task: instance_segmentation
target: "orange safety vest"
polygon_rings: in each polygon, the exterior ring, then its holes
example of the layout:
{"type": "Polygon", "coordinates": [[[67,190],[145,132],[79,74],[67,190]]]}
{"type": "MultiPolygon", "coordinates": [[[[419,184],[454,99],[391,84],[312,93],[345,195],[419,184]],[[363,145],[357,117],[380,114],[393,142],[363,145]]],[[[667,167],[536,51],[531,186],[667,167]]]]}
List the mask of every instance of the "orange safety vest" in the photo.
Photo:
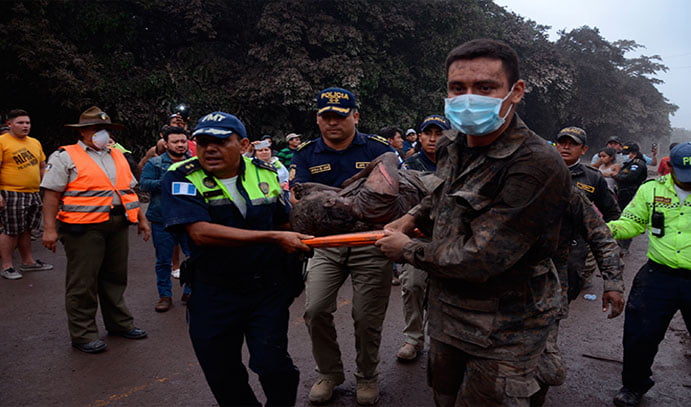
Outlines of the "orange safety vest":
{"type": "Polygon", "coordinates": [[[130,187],[133,176],[128,163],[122,152],[116,149],[111,149],[110,153],[115,163],[116,175],[116,182],[114,186],[105,172],[87,153],[79,144],[60,147],[69,154],[77,170],[77,177],[69,183],[61,198],[61,207],[56,219],[63,222],[73,224],[90,224],[106,222],[110,219],[110,212],[112,208],[113,190],[119,195],[128,220],[133,223],[137,223],[140,207],[137,195],[130,187]]]}

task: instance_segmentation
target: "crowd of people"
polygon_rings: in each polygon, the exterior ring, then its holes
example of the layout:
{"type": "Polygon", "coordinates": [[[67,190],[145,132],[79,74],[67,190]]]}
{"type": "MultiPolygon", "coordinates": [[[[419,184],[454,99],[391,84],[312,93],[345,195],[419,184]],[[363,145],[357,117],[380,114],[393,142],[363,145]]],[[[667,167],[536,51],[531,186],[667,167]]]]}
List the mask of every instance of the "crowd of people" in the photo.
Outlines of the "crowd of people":
{"type": "MultiPolygon", "coordinates": [[[[179,277],[184,285],[181,303],[187,306],[189,334],[198,360],[218,405],[261,405],[250,386],[241,350],[247,343],[250,369],[257,374],[268,405],[295,405],[300,375],[288,352],[289,307],[304,290],[304,318],[318,375],[307,396],[312,404],[328,403],[346,378],[334,320],[338,289],[351,278],[355,351],[357,404],[374,406],[379,400],[378,368],[382,329],[393,281],[400,280],[405,325],[397,358],[402,362],[416,361],[428,342],[428,379],[436,406],[541,406],[550,387],[563,384],[567,372],[558,347],[559,321],[567,317],[568,305],[599,272],[603,281],[602,309],[612,319],[625,311],[623,385],[613,401],[617,406],[636,406],[653,384],[651,365],[673,315],[679,310],[691,332],[691,203],[691,142],[670,146],[671,155],[660,160],[659,178],[648,180],[647,165],[657,165],[657,147],[646,157],[637,143],[611,138],[587,166],[583,158],[589,148],[587,131],[574,125],[563,128],[549,143],[531,131],[515,111],[526,90],[514,49],[497,40],[471,40],[451,50],[445,63],[447,87],[444,114],[430,114],[413,130],[390,125],[371,135],[357,130],[360,113],[354,92],[340,87],[325,88],[316,97],[316,121],[321,135],[309,141],[292,132],[285,137],[286,147],[276,151],[270,134],[251,142],[240,118],[221,110],[204,115],[191,130],[187,110],[175,111],[160,130],[160,139],[138,163],[112,136],[121,127],[96,105],[82,112],[77,123],[64,125],[75,131],[76,143],[60,147],[47,160],[40,143],[30,136],[30,113],[19,109],[8,112],[8,132],[0,136],[0,251],[3,279],[21,279],[26,272],[53,269],[31,253],[31,232],[42,229],[42,245],[55,252],[60,241],[67,257],[65,303],[72,347],[89,354],[107,350],[95,322],[99,302],[107,334],[136,340],[146,338],[126,306],[128,227],[133,224],[146,242],[151,236],[155,250],[156,312],[167,312],[173,305],[171,278],[179,277]],[[311,232],[300,231],[290,213],[310,203],[306,216],[383,229],[383,236],[369,246],[310,247],[311,232]],[[648,261],[635,278],[626,304],[622,260],[631,238],[649,231],[648,261]],[[20,252],[21,265],[11,263],[15,248],[20,252]],[[138,193],[149,195],[145,214],[138,193]]],[[[336,229],[322,221],[328,235],[336,229]]]]}

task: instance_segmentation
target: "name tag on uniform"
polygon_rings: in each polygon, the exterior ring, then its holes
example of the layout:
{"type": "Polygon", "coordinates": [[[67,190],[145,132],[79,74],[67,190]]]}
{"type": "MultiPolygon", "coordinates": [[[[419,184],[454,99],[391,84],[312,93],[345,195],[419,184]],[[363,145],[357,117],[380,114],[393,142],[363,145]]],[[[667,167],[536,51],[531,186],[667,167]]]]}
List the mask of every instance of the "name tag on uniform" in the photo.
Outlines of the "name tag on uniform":
{"type": "Polygon", "coordinates": [[[329,171],[331,170],[331,166],[328,162],[327,164],[317,165],[319,166],[310,167],[309,170],[311,174],[315,174],[329,171]]]}
{"type": "Polygon", "coordinates": [[[172,182],[172,195],[176,195],[195,196],[197,191],[195,186],[191,183],[181,182],[172,182]]]}
{"type": "Polygon", "coordinates": [[[355,164],[355,168],[358,169],[362,169],[366,168],[366,166],[370,163],[368,162],[356,162],[355,164]]]}

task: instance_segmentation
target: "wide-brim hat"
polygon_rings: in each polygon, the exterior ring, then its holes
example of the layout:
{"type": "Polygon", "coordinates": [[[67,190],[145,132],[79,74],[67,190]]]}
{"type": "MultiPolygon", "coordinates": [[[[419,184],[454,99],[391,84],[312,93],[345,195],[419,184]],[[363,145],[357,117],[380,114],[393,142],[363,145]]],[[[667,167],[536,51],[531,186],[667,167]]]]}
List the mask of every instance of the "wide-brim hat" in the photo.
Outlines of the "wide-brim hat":
{"type": "Polygon", "coordinates": [[[97,106],[92,106],[81,114],[79,118],[79,122],[75,124],[65,124],[64,127],[77,128],[96,126],[117,129],[124,129],[125,125],[114,123],[112,123],[110,117],[97,106]]]}

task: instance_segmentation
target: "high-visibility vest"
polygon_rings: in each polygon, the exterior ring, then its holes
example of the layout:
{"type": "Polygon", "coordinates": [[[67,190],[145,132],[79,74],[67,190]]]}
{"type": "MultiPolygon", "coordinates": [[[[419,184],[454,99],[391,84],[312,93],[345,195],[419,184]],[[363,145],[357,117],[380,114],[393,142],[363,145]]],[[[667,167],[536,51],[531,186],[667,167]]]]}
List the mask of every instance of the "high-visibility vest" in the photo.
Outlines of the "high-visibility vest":
{"type": "Polygon", "coordinates": [[[119,195],[128,220],[133,223],[137,223],[140,207],[137,195],[131,188],[132,175],[128,162],[121,151],[114,149],[109,150],[116,168],[116,181],[114,186],[105,172],[87,153],[82,147],[77,144],[60,147],[69,154],[77,170],[77,177],[69,183],[61,198],[61,207],[56,218],[63,222],[73,224],[94,224],[109,221],[114,191],[119,195]]]}
{"type": "MultiPolygon", "coordinates": [[[[281,194],[281,188],[278,181],[275,167],[260,160],[241,156],[244,163],[240,170],[238,188],[244,189],[249,198],[248,204],[255,206],[275,203],[281,194]]],[[[233,200],[230,194],[221,181],[204,171],[196,156],[184,161],[173,164],[168,171],[174,171],[181,166],[186,177],[197,189],[209,206],[229,205],[233,200]]]]}

